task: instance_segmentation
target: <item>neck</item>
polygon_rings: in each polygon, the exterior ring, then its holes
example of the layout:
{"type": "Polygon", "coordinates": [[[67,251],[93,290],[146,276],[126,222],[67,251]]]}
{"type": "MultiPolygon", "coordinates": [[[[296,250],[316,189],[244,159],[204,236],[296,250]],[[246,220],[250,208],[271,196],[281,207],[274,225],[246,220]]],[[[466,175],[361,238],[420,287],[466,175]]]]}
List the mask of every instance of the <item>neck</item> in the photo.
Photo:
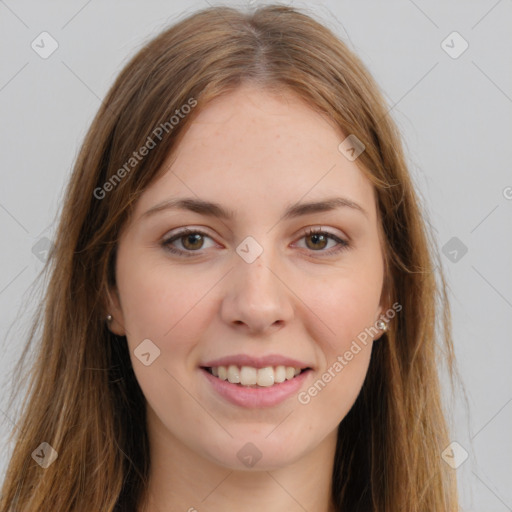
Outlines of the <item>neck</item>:
{"type": "Polygon", "coordinates": [[[269,512],[304,512],[304,510],[314,510],[320,512],[335,512],[331,499],[331,482],[336,441],[336,430],[327,436],[315,449],[288,466],[267,471],[263,470],[232,470],[221,466],[185,446],[170,433],[157,420],[155,425],[149,429],[151,465],[145,507],[138,512],[199,512],[203,510],[210,512],[221,512],[232,509],[235,503],[237,509],[247,512],[258,512],[262,510],[269,512]]]}

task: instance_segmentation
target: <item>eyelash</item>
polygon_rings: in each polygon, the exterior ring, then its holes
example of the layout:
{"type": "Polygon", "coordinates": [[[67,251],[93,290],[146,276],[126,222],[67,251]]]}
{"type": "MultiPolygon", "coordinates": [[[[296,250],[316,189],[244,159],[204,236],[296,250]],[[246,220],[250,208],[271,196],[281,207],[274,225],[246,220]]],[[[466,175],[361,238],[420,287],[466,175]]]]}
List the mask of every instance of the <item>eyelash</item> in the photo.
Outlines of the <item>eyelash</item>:
{"type": "MultiPolygon", "coordinates": [[[[182,250],[172,246],[171,243],[191,234],[197,234],[211,238],[207,233],[197,229],[190,229],[186,228],[167,239],[162,242],[164,249],[172,253],[180,256],[191,257],[195,256],[199,251],[182,250]]],[[[317,228],[310,228],[307,232],[302,235],[301,239],[310,236],[318,234],[328,236],[326,237],[337,242],[338,246],[330,249],[326,251],[322,250],[316,251],[312,250],[312,252],[317,252],[322,253],[327,256],[333,255],[348,249],[351,245],[347,241],[342,239],[331,233],[317,228]]]]}

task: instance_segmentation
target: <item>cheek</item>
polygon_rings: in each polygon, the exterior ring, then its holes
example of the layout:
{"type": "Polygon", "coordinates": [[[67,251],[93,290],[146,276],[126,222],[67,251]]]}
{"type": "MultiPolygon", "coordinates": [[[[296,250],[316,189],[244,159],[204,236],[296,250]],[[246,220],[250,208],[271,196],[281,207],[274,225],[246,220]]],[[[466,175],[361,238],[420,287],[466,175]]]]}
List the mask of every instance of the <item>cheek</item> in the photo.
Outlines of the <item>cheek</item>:
{"type": "Polygon", "coordinates": [[[157,412],[158,416],[172,423],[169,411],[187,411],[188,422],[197,423],[204,420],[200,408],[190,407],[191,399],[183,384],[187,381],[190,372],[198,369],[187,366],[187,362],[192,360],[189,356],[207,318],[205,294],[216,282],[212,277],[180,272],[166,262],[156,261],[132,253],[118,259],[118,281],[120,294],[123,299],[122,306],[131,360],[136,377],[151,408],[157,412]],[[158,356],[147,366],[135,355],[142,340],[150,339],[159,350],[158,356]]]}
{"type": "Polygon", "coordinates": [[[375,327],[379,307],[383,276],[377,260],[371,265],[365,262],[359,267],[354,266],[332,275],[328,281],[318,282],[311,280],[305,282],[300,292],[315,314],[308,313],[309,322],[308,329],[322,351],[323,365],[310,388],[306,390],[302,403],[316,402],[314,407],[324,411],[331,409],[340,420],[344,417],[356,399],[366,376],[371,355],[373,337],[377,334],[375,327]]]}
{"type": "Polygon", "coordinates": [[[197,324],[190,321],[195,309],[199,306],[207,291],[214,283],[212,276],[193,275],[179,271],[174,267],[162,261],[150,261],[135,257],[128,260],[119,259],[118,266],[119,285],[121,296],[123,300],[123,311],[126,329],[133,341],[146,338],[154,339],[165,345],[169,339],[176,338],[176,334],[185,324],[189,333],[197,324]]]}
{"type": "Polygon", "coordinates": [[[309,422],[313,431],[328,431],[335,428],[347,414],[357,398],[367,374],[372,348],[372,338],[364,330],[373,325],[380,294],[371,286],[364,286],[356,279],[340,279],[337,287],[326,294],[321,302],[317,302],[318,316],[323,320],[311,319],[310,330],[322,352],[322,366],[307,387],[298,395],[298,401],[304,409],[304,421],[309,422]]]}
{"type": "Polygon", "coordinates": [[[305,303],[314,305],[310,308],[316,313],[317,317],[312,317],[312,324],[319,329],[315,338],[320,341],[325,338],[324,350],[331,358],[344,353],[350,346],[351,342],[376,323],[379,306],[382,284],[382,274],[378,270],[370,271],[351,268],[350,270],[344,270],[334,275],[326,282],[320,284],[308,281],[301,292],[305,303]]]}

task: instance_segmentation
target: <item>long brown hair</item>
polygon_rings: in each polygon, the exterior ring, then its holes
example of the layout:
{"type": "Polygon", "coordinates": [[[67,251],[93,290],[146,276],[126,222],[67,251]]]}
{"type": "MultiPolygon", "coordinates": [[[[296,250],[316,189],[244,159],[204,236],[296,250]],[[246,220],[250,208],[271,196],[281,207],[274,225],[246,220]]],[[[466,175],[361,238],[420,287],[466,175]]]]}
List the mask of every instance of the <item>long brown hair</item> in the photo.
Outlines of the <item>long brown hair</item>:
{"type": "MultiPolygon", "coordinates": [[[[359,59],[328,29],[309,15],[286,6],[271,5],[247,13],[228,7],[209,8],[184,18],[145,45],[122,70],[103,102],[85,139],[67,189],[54,246],[46,265],[49,282],[25,350],[37,339],[34,363],[30,366],[30,380],[1,497],[0,512],[132,511],[143,502],[150,460],[145,422],[145,400],[132,369],[125,337],[113,335],[105,325],[106,297],[114,283],[116,244],[139,196],[164,170],[162,163],[181,138],[197,113],[211,100],[247,82],[269,89],[287,88],[329,117],[346,134],[353,134],[367,147],[356,161],[375,187],[385,244],[386,272],[384,291],[389,303],[400,302],[402,310],[373,350],[368,374],[358,399],[340,425],[332,483],[332,497],[338,511],[454,512],[458,509],[454,474],[440,456],[449,441],[438,377],[438,360],[443,358],[449,371],[453,362],[449,304],[441,267],[436,274],[437,250],[424,221],[424,213],[407,168],[399,134],[375,82],[359,59]],[[58,452],[58,460],[43,470],[30,456],[45,441],[58,452]],[[156,145],[138,162],[129,161],[135,151],[147,144],[150,136],[156,145]],[[195,105],[176,124],[169,121],[183,105],[195,105]],[[155,140],[155,128],[164,126],[161,139],[155,140]],[[43,327],[36,337],[36,325],[43,327]]],[[[19,374],[27,375],[20,362],[19,374]]]]}

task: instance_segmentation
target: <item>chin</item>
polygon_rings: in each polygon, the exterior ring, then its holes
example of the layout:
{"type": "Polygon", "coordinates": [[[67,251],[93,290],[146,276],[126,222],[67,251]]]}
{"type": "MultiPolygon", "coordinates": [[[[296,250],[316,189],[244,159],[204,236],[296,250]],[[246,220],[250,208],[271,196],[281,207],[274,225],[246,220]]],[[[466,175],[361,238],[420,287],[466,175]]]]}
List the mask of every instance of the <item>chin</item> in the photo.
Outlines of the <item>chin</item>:
{"type": "Polygon", "coordinates": [[[259,434],[255,433],[253,428],[239,431],[236,436],[217,446],[205,446],[204,451],[208,458],[217,464],[227,469],[234,470],[267,471],[282,468],[294,463],[304,455],[305,447],[313,441],[296,438],[285,430],[279,433],[271,431],[276,427],[268,428],[267,424],[265,429],[259,434]]]}

